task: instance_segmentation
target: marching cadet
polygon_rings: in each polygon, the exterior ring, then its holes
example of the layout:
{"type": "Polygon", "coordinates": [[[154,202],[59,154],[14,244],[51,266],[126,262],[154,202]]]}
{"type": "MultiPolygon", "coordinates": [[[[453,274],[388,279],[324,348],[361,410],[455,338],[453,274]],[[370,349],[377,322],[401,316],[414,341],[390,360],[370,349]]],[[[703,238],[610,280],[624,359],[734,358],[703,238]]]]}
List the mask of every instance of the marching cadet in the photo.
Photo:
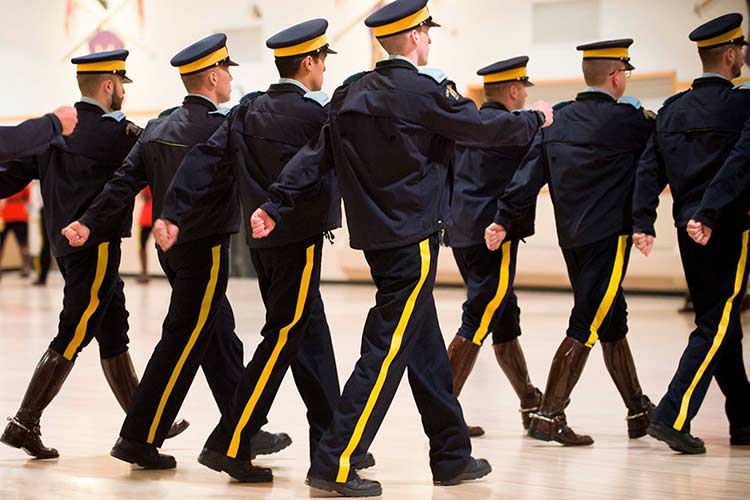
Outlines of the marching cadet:
{"type": "MultiPolygon", "coordinates": [[[[741,28],[742,15],[734,13],[716,18],[695,29],[688,37],[697,44],[704,74],[693,82],[691,88],[668,99],[659,113],[654,134],[641,160],[638,170],[633,210],[635,245],[647,256],[655,238],[654,226],[659,193],[669,184],[673,199],[673,213],[683,267],[689,291],[694,303],[696,329],[692,332],[675,374],[657,408],[648,431],[651,436],[668,444],[673,450],[688,454],[705,454],[705,446],[702,440],[690,434],[690,424],[700,408],[711,380],[714,376],[726,398],[725,410],[730,424],[730,444],[750,444],[750,388],[742,359],[740,307],[747,280],[748,229],[750,222],[745,209],[739,209],[737,204],[727,204],[726,215],[719,220],[711,207],[732,196],[721,191],[727,182],[720,182],[706,194],[706,205],[696,214],[707,187],[729,156],[750,114],[750,92],[744,87],[734,88],[730,79],[740,76],[743,60],[743,47],[747,45],[741,28]],[[702,246],[693,241],[685,230],[691,217],[716,230],[707,245],[702,246]]],[[[741,142],[737,154],[732,155],[727,171],[745,163],[741,142]]]]}
{"type": "MultiPolygon", "coordinates": [[[[458,396],[477,359],[480,347],[490,332],[496,359],[520,399],[522,423],[526,430],[530,426],[530,413],[537,410],[541,400],[541,392],[531,384],[524,355],[518,338],[521,334],[520,325],[520,313],[513,284],[515,274],[518,240],[533,233],[533,213],[526,224],[521,220],[497,252],[488,250],[484,241],[484,230],[494,219],[498,198],[524,158],[530,144],[499,147],[472,148],[457,144],[455,181],[449,221],[445,233],[446,244],[452,248],[453,254],[468,293],[467,299],[464,303],[461,326],[447,350],[452,370],[454,393],[458,396]]],[[[527,96],[526,87],[534,86],[527,75],[528,56],[521,56],[495,63],[476,72],[484,79],[485,102],[481,108],[484,112],[501,114],[524,108],[527,96]]],[[[471,437],[484,435],[484,430],[478,426],[469,426],[468,431],[471,437]]]]}
{"type": "MultiPolygon", "coordinates": [[[[118,459],[149,469],[175,468],[174,457],[158,454],[174,415],[178,412],[197,371],[201,365],[220,411],[224,414],[229,413],[233,394],[243,371],[243,344],[234,332],[235,324],[231,306],[225,294],[229,271],[229,235],[239,230],[239,209],[236,190],[228,178],[218,178],[210,185],[205,185],[201,203],[184,219],[179,240],[171,251],[158,251],[160,263],[172,287],[170,307],[163,325],[162,338],[155,348],[111,454],[118,459]]],[[[188,94],[180,107],[168,111],[150,122],[122,166],[80,219],[63,230],[73,246],[80,246],[97,233],[123,205],[132,204],[134,197],[148,184],[153,191],[153,214],[159,214],[168,203],[168,190],[183,158],[191,147],[204,141],[225,121],[225,112],[219,109],[219,104],[229,101],[232,79],[228,67],[237,65],[230,59],[224,34],[214,34],[187,47],[172,58],[171,64],[178,69],[188,94]]],[[[278,451],[292,443],[288,435],[263,433],[254,436],[255,452],[265,454],[278,451]]]]}
{"type": "MultiPolygon", "coordinates": [[[[320,437],[330,423],[340,392],[331,338],[319,289],[321,260],[324,234],[340,225],[340,200],[334,179],[330,179],[321,190],[299,203],[295,210],[290,212],[271,237],[260,241],[248,235],[247,241],[266,310],[266,322],[261,331],[262,339],[246,369],[236,392],[231,413],[224,414],[205,444],[198,461],[215,471],[223,471],[239,481],[271,480],[270,472],[266,478],[247,474],[249,460],[255,455],[250,437],[263,425],[283,378],[290,366],[299,391],[308,409],[310,453],[314,454],[320,437]]],[[[181,237],[185,219],[194,204],[205,198],[200,188],[230,168],[239,186],[245,220],[249,222],[253,211],[268,199],[267,188],[274,182],[284,166],[306,143],[317,138],[328,116],[328,96],[321,92],[328,54],[335,54],[325,38],[328,22],[324,19],[313,19],[288,28],[270,38],[266,44],[273,50],[280,79],[265,92],[248,95],[207,143],[197,147],[186,157],[174,182],[174,195],[164,209],[165,224],[181,237]]],[[[370,455],[358,468],[374,465],[370,455]]]]}
{"type": "MultiPolygon", "coordinates": [[[[77,81],[83,97],[75,105],[78,121],[72,135],[58,138],[38,154],[0,166],[0,198],[14,193],[33,179],[40,179],[44,210],[51,247],[65,281],[58,332],[36,367],[18,412],[10,419],[0,440],[37,458],[57,458],[58,451],[43,444],[40,435],[40,419],[43,411],[59,391],[71,370],[78,355],[94,337],[98,341],[104,374],[120,405],[126,410],[131,403],[138,383],[128,349],[128,313],[125,307],[124,284],[119,274],[120,240],[130,233],[132,206],[124,205],[103,224],[96,236],[79,248],[70,247],[60,231],[65,225],[79,217],[112,176],[138,138],[141,129],[127,120],[120,110],[125,92],[123,84],[132,82],[126,74],[125,63],[129,51],[117,50],[92,54],[72,59],[77,66],[77,81]]],[[[182,420],[171,425],[170,436],[183,431],[188,424],[182,420]]]]}
{"type": "Polygon", "coordinates": [[[290,161],[270,191],[272,201],[263,204],[252,216],[253,237],[265,237],[284,222],[284,210],[325,188],[334,168],[347,212],[351,247],[363,250],[377,288],[376,301],[365,323],[360,359],[345,386],[330,426],[321,438],[305,483],[314,488],[350,496],[377,496],[383,492],[379,482],[360,479],[352,465],[362,461],[380,426],[407,366],[411,388],[430,444],[430,464],[435,485],[452,485],[487,475],[492,470],[487,460],[472,458],[469,438],[460,405],[452,392],[450,366],[441,334],[432,293],[435,278],[439,235],[448,212],[455,140],[495,146],[529,143],[540,126],[551,120],[551,109],[513,114],[480,113],[472,101],[462,97],[441,71],[417,69],[427,63],[430,43],[429,29],[435,25],[424,0],[397,0],[374,12],[365,22],[390,56],[371,71],[353,78],[333,95],[329,119],[316,143],[311,143],[290,161]]]}
{"type": "Polygon", "coordinates": [[[65,106],[59,108],[54,111],[39,118],[27,120],[16,126],[0,126],[0,162],[5,162],[15,158],[32,155],[37,148],[46,147],[58,135],[68,135],[72,133],[77,123],[77,111],[74,107],[65,106]]]}
{"type": "Polygon", "coordinates": [[[517,220],[525,221],[541,187],[548,183],[554,209],[558,236],[574,295],[574,304],[565,338],[554,356],[539,412],[533,414],[528,436],[545,441],[556,441],[566,446],[592,445],[594,440],[589,436],[576,434],[567,424],[564,412],[571,393],[583,370],[591,349],[600,338],[605,364],[628,410],[627,423],[629,438],[638,438],[645,435],[653,405],[642,392],[627,340],[627,306],[621,286],[629,260],[631,225],[631,200],[637,163],[653,128],[653,113],[645,111],[637,100],[623,97],[631,66],[628,49],[633,42],[630,38],[587,44],[576,48],[583,53],[582,71],[588,87],[577,95],[575,101],[558,104],[555,124],[537,135],[526,159],[498,201],[498,208],[494,223],[485,230],[489,249],[497,249],[507,236],[516,230],[517,220]]]}

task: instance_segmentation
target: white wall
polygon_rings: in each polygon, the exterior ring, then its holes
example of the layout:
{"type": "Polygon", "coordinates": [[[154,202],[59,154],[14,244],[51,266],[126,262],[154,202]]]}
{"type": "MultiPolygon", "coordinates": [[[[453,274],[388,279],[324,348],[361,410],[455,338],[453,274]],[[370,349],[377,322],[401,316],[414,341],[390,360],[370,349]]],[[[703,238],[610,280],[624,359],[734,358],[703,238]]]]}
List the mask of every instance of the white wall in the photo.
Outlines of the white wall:
{"type": "MultiPolygon", "coordinates": [[[[314,17],[327,17],[331,23],[330,34],[339,55],[330,58],[326,90],[330,91],[349,74],[370,67],[369,33],[360,21],[375,0],[213,0],[209,1],[145,0],[145,25],[140,29],[134,0],[110,0],[111,7],[131,1],[106,27],[126,38],[131,54],[127,67],[136,82],[128,88],[126,111],[157,110],[180,103],[183,92],[176,71],[167,64],[172,55],[189,43],[212,32],[259,24],[265,38],[291,24],[314,17]],[[252,15],[252,4],[257,4],[264,17],[258,22],[252,15]]],[[[87,53],[86,43],[76,48],[95,27],[100,18],[96,0],[79,0],[67,35],[63,30],[64,2],[53,0],[0,0],[0,57],[3,63],[2,91],[0,95],[0,117],[40,113],[60,103],[73,101],[78,97],[69,56],[87,53]]],[[[536,79],[553,79],[579,76],[580,59],[574,43],[556,46],[532,44],[532,0],[431,0],[432,15],[445,27],[434,31],[431,65],[442,67],[461,86],[480,80],[474,74],[477,68],[496,60],[524,53],[531,57],[530,72],[536,79]]],[[[710,17],[732,11],[746,12],[743,0],[715,0],[699,18],[692,9],[697,0],[601,0],[600,38],[633,37],[636,41],[632,49],[633,63],[643,72],[676,70],[680,80],[689,80],[700,71],[694,45],[686,38],[689,31],[710,17]]],[[[264,60],[235,69],[237,93],[264,88],[275,77],[271,51],[263,50],[264,60]]]]}

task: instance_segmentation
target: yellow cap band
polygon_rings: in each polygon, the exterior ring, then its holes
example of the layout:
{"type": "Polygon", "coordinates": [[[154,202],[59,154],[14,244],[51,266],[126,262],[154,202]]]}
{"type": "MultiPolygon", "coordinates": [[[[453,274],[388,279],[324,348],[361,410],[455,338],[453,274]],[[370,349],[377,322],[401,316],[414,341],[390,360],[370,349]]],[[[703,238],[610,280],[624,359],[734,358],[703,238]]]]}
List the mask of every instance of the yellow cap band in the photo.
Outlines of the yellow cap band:
{"type": "Polygon", "coordinates": [[[98,72],[104,72],[125,71],[125,61],[121,60],[111,60],[107,61],[79,64],[77,66],[77,73],[98,72]]]}
{"type": "Polygon", "coordinates": [[[723,34],[706,40],[698,41],[696,45],[700,48],[705,48],[709,47],[723,44],[742,37],[744,36],[741,27],[738,27],[728,32],[723,34]]]}
{"type": "Polygon", "coordinates": [[[425,7],[413,14],[392,23],[373,28],[374,35],[377,37],[383,37],[401,32],[412,28],[429,19],[430,15],[427,7],[425,7]]]}
{"type": "Polygon", "coordinates": [[[323,34],[315,38],[292,46],[279,48],[274,49],[274,57],[289,57],[309,53],[319,49],[327,44],[326,34],[323,34]]]}
{"type": "Polygon", "coordinates": [[[527,69],[524,65],[524,67],[517,68],[500,72],[484,75],[484,83],[486,84],[517,80],[527,77],[527,69]]]}
{"type": "Polygon", "coordinates": [[[208,68],[229,57],[229,53],[225,46],[197,60],[185,65],[179,66],[179,70],[180,74],[184,74],[196,72],[208,68]]]}
{"type": "Polygon", "coordinates": [[[629,58],[629,53],[627,48],[621,47],[615,48],[600,49],[588,50],[583,51],[583,58],[586,59],[592,58],[611,59],[618,59],[620,60],[629,58]]]}

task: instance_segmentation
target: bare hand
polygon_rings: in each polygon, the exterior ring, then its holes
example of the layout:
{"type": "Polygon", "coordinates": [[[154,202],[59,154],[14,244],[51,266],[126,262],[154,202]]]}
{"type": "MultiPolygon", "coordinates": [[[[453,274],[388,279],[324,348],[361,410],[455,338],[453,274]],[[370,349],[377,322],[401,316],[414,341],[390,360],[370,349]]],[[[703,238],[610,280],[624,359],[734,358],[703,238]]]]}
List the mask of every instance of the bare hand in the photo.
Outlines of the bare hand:
{"type": "Polygon", "coordinates": [[[655,238],[654,236],[643,233],[633,233],[633,242],[637,249],[645,256],[649,255],[653,247],[655,238]]]}
{"type": "Polygon", "coordinates": [[[547,101],[539,100],[534,103],[531,107],[532,110],[537,111],[541,111],[544,113],[546,121],[542,126],[542,128],[550,126],[554,122],[553,116],[554,112],[552,107],[547,101]]]}
{"type": "Polygon", "coordinates": [[[156,242],[162,250],[166,252],[173,246],[177,239],[179,234],[179,227],[168,220],[164,219],[157,219],[153,225],[153,234],[156,242]]]}
{"type": "Polygon", "coordinates": [[[89,238],[91,231],[86,225],[76,220],[61,230],[61,234],[68,240],[70,246],[75,247],[80,247],[84,245],[89,238]]]}
{"type": "Polygon", "coordinates": [[[705,225],[700,222],[691,219],[688,223],[687,227],[687,231],[690,237],[697,243],[704,246],[707,244],[711,237],[712,233],[712,228],[705,225]]]}
{"type": "Polygon", "coordinates": [[[252,229],[252,237],[256,239],[266,238],[275,228],[276,222],[263,210],[259,208],[252,215],[250,219],[250,225],[252,229]]]}
{"type": "Polygon", "coordinates": [[[507,234],[506,229],[501,225],[495,223],[491,223],[485,230],[485,239],[486,245],[489,250],[494,251],[498,249],[504,240],[507,234]]]}
{"type": "Polygon", "coordinates": [[[60,120],[62,127],[62,135],[68,135],[72,133],[77,123],[77,112],[75,108],[68,106],[64,106],[56,109],[53,113],[60,120]]]}

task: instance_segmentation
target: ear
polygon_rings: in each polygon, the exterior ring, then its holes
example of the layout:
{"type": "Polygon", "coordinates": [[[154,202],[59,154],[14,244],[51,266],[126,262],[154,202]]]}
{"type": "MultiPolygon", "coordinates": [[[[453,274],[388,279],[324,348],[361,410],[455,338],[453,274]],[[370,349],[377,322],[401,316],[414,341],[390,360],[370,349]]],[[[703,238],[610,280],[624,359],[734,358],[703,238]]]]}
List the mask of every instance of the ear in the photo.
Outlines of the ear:
{"type": "Polygon", "coordinates": [[[515,100],[517,99],[519,95],[519,91],[517,85],[514,84],[509,86],[509,91],[511,100],[515,100]]]}
{"type": "Polygon", "coordinates": [[[314,64],[314,61],[312,56],[311,55],[307,55],[304,59],[303,61],[303,65],[302,65],[307,72],[311,71],[314,64]]]}
{"type": "Polygon", "coordinates": [[[110,79],[105,79],[102,85],[102,89],[106,94],[110,94],[114,92],[114,82],[110,79]]]}

